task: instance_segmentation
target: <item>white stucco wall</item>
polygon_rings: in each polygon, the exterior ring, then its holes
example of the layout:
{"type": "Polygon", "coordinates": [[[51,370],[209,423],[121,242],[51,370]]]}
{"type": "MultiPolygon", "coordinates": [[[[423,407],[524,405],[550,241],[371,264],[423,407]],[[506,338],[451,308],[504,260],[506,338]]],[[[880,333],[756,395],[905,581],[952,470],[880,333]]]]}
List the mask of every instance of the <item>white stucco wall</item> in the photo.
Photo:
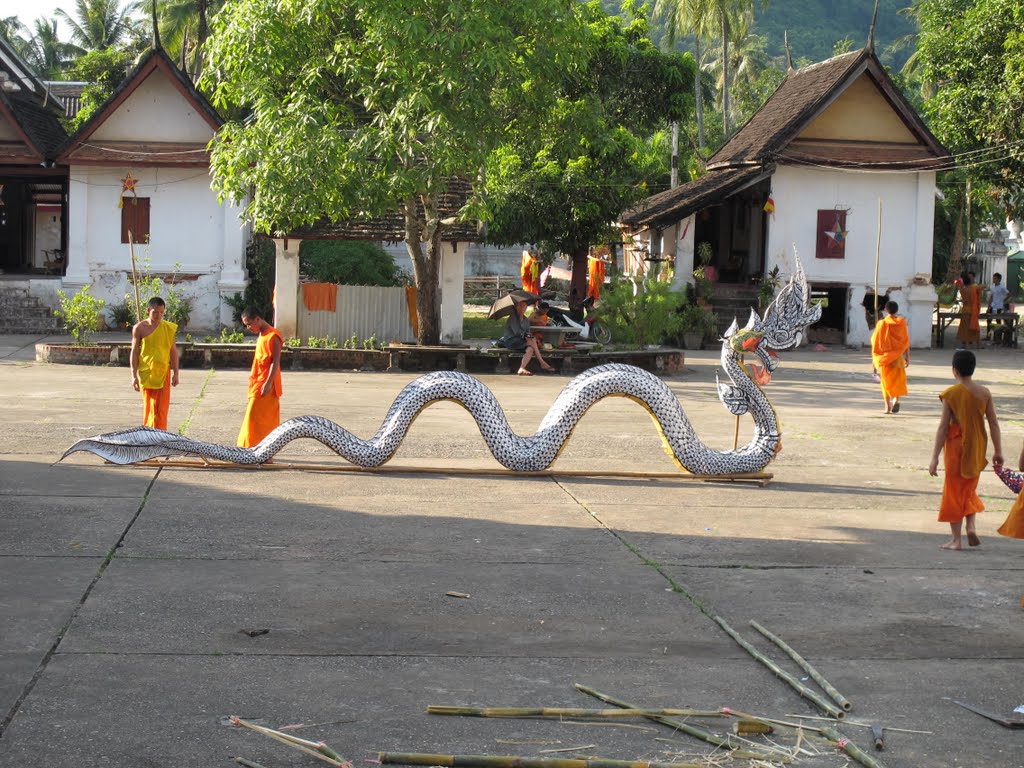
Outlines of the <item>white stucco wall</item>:
{"type": "MultiPolygon", "coordinates": [[[[202,168],[134,168],[131,175],[138,179],[137,195],[150,198],[150,242],[134,245],[138,266],[147,258],[152,273],[171,273],[180,262],[179,274],[199,276],[179,286],[181,291],[195,300],[189,330],[214,330],[231,323],[231,309],[222,299],[245,288],[244,259],[250,230],[240,221],[238,207],[218,204],[207,170],[202,168]]],[[[72,288],[91,282],[95,296],[118,303],[130,289],[128,281],[131,265],[129,245],[121,243],[121,210],[116,206],[126,169],[71,167],[68,209],[69,260],[64,284],[72,288]]]]}
{"type": "Polygon", "coordinates": [[[213,136],[214,130],[192,103],[172,84],[164,73],[158,70],[148,76],[103,123],[96,127],[90,138],[99,141],[127,141],[207,143],[213,136]]]}
{"type": "Polygon", "coordinates": [[[879,227],[879,198],[882,202],[880,254],[877,289],[899,303],[907,319],[913,347],[930,347],[935,292],[927,279],[931,274],[935,173],[857,173],[801,167],[780,166],[772,178],[772,194],[777,209],[773,220],[769,220],[765,269],[770,270],[777,264],[784,275],[792,274],[794,266],[793,253],[794,245],[810,282],[848,283],[850,287],[846,342],[852,345],[869,343],[870,335],[861,301],[874,287],[875,256],[879,227]],[[818,209],[846,208],[847,248],[843,259],[815,259],[818,209]]]}

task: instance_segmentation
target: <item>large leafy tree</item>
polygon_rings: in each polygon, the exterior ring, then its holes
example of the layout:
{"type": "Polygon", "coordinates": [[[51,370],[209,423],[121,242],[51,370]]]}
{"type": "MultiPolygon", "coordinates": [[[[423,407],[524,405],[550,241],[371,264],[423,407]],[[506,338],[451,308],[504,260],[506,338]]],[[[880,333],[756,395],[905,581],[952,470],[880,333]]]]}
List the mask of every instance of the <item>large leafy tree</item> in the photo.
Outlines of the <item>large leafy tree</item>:
{"type": "Polygon", "coordinates": [[[934,96],[924,104],[933,132],[955,153],[973,153],[961,160],[961,170],[970,186],[1006,215],[1015,218],[1024,217],[1024,116],[1020,102],[1024,87],[1024,7],[1019,0],[921,0],[914,9],[919,23],[918,55],[922,78],[937,85],[934,96]]]}
{"type": "Polygon", "coordinates": [[[563,252],[572,258],[571,302],[584,299],[588,248],[614,236],[610,226],[622,211],[652,193],[650,183],[667,181],[667,145],[663,132],[670,121],[679,121],[692,114],[695,63],[690,55],[660,53],[647,37],[647,21],[637,17],[628,22],[606,16],[597,2],[583,7],[593,42],[593,54],[588,69],[569,72],[563,79],[558,98],[544,116],[539,131],[516,132],[492,154],[487,167],[487,201],[493,216],[488,238],[501,243],[535,242],[541,244],[545,253],[563,252]],[[648,141],[660,129],[656,141],[648,141]]]}
{"type": "Polygon", "coordinates": [[[415,270],[420,343],[439,342],[438,272],[442,238],[451,221],[443,220],[441,201],[455,179],[475,180],[512,122],[524,130],[552,104],[551,93],[566,71],[587,64],[586,27],[579,21],[579,5],[572,0],[422,0],[412,5],[405,0],[240,0],[227,4],[213,19],[202,82],[215,104],[225,112],[238,105],[249,111],[247,119],[226,122],[213,145],[211,165],[215,186],[224,197],[248,201],[246,212],[258,231],[283,233],[326,219],[372,217],[399,211],[405,222],[405,239],[415,270]]]}

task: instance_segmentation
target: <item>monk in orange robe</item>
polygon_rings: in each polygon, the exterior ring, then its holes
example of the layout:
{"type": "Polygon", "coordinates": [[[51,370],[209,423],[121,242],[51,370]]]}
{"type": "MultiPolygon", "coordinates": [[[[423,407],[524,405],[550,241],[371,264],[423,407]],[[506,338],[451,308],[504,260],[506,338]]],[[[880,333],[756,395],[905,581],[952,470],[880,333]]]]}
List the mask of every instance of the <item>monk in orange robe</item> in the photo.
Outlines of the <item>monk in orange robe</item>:
{"type": "MultiPolygon", "coordinates": [[[[1008,537],[1024,539],[1024,489],[1019,494],[1005,521],[997,530],[998,534],[1008,537]]],[[[1018,461],[1018,469],[1024,473],[1024,449],[1022,451],[1018,461]]],[[[1024,609],[1024,596],[1022,596],[1021,604],[1024,609]]]]}
{"type": "Polygon", "coordinates": [[[958,340],[966,347],[972,344],[980,347],[980,331],[979,316],[981,307],[982,295],[981,287],[976,284],[973,272],[965,272],[962,276],[962,284],[959,289],[962,304],[961,315],[959,322],[957,336],[958,340]]]}
{"type": "Polygon", "coordinates": [[[147,303],[147,317],[132,328],[132,341],[130,361],[133,388],[143,394],[143,426],[166,430],[168,421],[171,387],[179,384],[179,359],[175,341],[177,325],[163,319],[167,303],[160,297],[154,297],[147,303]]]}
{"type": "Polygon", "coordinates": [[[247,408],[236,444],[241,447],[251,447],[256,445],[280,424],[280,398],[283,392],[280,362],[283,339],[279,331],[264,320],[256,307],[247,307],[242,314],[242,324],[258,336],[249,382],[247,408]]]}
{"type": "Polygon", "coordinates": [[[993,465],[1002,465],[1001,435],[991,394],[988,389],[974,382],[972,378],[976,367],[976,356],[968,350],[958,350],[953,357],[952,368],[957,384],[947,389],[939,396],[944,406],[936,436],[929,473],[936,477],[940,453],[944,452],[945,479],[938,518],[939,522],[949,522],[951,529],[951,540],[942,545],[943,549],[962,550],[961,529],[965,520],[967,537],[969,546],[981,545],[975,527],[975,515],[985,508],[976,492],[981,473],[986,465],[987,441],[985,425],[987,419],[993,445],[993,465]]]}
{"type": "Polygon", "coordinates": [[[910,361],[910,343],[906,319],[897,315],[899,308],[897,302],[889,301],[885,308],[887,316],[876,324],[871,341],[873,364],[880,377],[882,394],[885,404],[885,413],[898,413],[900,408],[899,397],[908,394],[907,385],[906,369],[910,361]]]}

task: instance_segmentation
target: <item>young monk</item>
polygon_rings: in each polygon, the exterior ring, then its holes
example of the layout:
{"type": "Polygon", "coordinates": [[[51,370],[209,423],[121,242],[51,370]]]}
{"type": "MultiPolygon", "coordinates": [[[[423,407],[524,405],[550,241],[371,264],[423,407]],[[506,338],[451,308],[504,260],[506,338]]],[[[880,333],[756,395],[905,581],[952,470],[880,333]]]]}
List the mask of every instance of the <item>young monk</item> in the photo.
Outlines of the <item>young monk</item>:
{"type": "Polygon", "coordinates": [[[237,445],[241,447],[251,447],[256,445],[280,424],[280,398],[283,392],[280,363],[283,340],[281,333],[263,319],[258,309],[250,306],[243,311],[241,319],[244,326],[258,336],[249,382],[247,410],[237,440],[237,445]]]}
{"type": "Polygon", "coordinates": [[[906,320],[898,315],[899,307],[895,301],[889,301],[884,308],[888,316],[876,323],[871,342],[873,364],[880,377],[882,394],[885,405],[885,414],[898,413],[900,409],[899,397],[908,394],[907,385],[906,369],[910,361],[910,343],[906,320]]]}
{"type": "MultiPolygon", "coordinates": [[[[1019,494],[1004,523],[999,527],[997,532],[1004,536],[1021,539],[1024,539],[1024,489],[1019,494]]],[[[1024,473],[1024,450],[1023,448],[1018,461],[1018,469],[1024,473]]],[[[1024,596],[1022,596],[1021,604],[1024,609],[1024,596]]]]}
{"type": "Polygon", "coordinates": [[[993,465],[1002,465],[1001,435],[990,390],[972,381],[976,365],[975,354],[966,350],[957,350],[953,355],[952,370],[957,383],[940,394],[943,408],[928,473],[936,477],[940,453],[944,451],[945,477],[938,521],[950,523],[952,538],[942,545],[943,549],[962,550],[961,528],[965,519],[967,539],[970,546],[980,546],[980,541],[975,530],[975,515],[985,508],[976,492],[981,472],[986,465],[987,439],[984,423],[987,419],[993,445],[993,465]]]}
{"type": "Polygon", "coordinates": [[[133,389],[142,393],[143,403],[143,426],[167,430],[171,388],[179,384],[179,359],[175,341],[177,324],[162,319],[167,307],[162,297],[154,297],[147,303],[147,317],[133,326],[130,361],[133,389]]]}

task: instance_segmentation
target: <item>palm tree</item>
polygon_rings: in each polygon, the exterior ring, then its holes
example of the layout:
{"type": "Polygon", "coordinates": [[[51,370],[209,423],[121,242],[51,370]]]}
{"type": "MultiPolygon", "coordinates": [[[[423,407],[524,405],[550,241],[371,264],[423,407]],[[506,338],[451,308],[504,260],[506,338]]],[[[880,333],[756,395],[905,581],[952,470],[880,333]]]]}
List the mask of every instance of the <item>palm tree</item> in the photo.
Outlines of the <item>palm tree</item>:
{"type": "MultiPolygon", "coordinates": [[[[704,70],[712,77],[720,90],[745,88],[749,92],[756,84],[761,74],[769,65],[764,38],[749,33],[749,25],[753,17],[747,13],[732,19],[730,26],[733,34],[728,61],[724,63],[721,56],[717,56],[702,65],[704,70]],[[728,71],[732,72],[731,83],[726,83],[724,74],[728,71]]],[[[731,111],[729,118],[734,120],[739,117],[736,105],[731,103],[731,111]]]]}
{"type": "Polygon", "coordinates": [[[704,14],[703,4],[705,0],[656,0],[654,11],[656,17],[664,19],[666,27],[666,43],[669,48],[673,48],[678,40],[693,34],[695,41],[695,59],[698,63],[695,73],[695,111],[697,123],[698,146],[702,151],[705,145],[703,101],[701,82],[701,72],[699,64],[701,57],[701,41],[710,37],[713,33],[713,27],[710,18],[704,14]]]}
{"type": "Polygon", "coordinates": [[[170,56],[181,59],[184,69],[191,60],[194,79],[198,78],[201,71],[202,57],[202,49],[209,34],[209,20],[224,5],[224,0],[158,0],[158,13],[160,38],[170,56]]]}
{"type": "Polygon", "coordinates": [[[74,16],[59,8],[55,13],[70,26],[72,42],[85,51],[102,50],[115,47],[133,35],[137,26],[130,14],[138,8],[135,2],[121,7],[120,0],[76,0],[74,16]]]}
{"type": "Polygon", "coordinates": [[[39,74],[49,79],[57,79],[83,51],[73,44],[63,42],[59,39],[56,19],[39,18],[34,23],[34,33],[29,41],[27,53],[27,60],[39,74]]]}

